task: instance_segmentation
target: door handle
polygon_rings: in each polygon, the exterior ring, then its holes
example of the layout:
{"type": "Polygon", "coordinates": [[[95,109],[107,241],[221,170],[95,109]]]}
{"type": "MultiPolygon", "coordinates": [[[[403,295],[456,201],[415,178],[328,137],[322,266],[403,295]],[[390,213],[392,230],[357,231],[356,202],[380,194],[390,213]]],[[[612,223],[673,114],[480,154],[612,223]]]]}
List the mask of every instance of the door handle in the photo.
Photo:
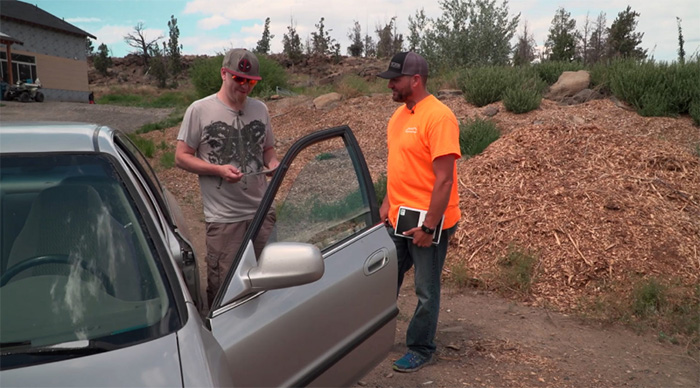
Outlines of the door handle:
{"type": "Polygon", "coordinates": [[[388,252],[384,247],[370,255],[370,257],[365,261],[364,268],[364,274],[368,276],[378,271],[385,266],[389,262],[388,256],[388,252]]]}

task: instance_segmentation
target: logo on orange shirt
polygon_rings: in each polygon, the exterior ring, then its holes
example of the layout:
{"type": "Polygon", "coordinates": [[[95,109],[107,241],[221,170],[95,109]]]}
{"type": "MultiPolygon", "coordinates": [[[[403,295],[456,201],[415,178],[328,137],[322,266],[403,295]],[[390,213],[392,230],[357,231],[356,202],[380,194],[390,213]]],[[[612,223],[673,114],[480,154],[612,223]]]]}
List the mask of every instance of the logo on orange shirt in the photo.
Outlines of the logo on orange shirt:
{"type": "Polygon", "coordinates": [[[405,133],[417,133],[417,128],[415,127],[409,127],[405,129],[405,133]]]}

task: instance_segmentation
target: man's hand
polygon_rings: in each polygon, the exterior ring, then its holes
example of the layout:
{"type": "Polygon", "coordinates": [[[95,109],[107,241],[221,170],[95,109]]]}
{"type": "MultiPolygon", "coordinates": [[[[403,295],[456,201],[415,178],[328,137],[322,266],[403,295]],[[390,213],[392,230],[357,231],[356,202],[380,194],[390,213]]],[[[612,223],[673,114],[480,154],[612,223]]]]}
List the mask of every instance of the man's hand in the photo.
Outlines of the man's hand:
{"type": "Polygon", "coordinates": [[[273,159],[272,159],[266,167],[266,169],[271,170],[273,170],[267,173],[266,174],[267,177],[271,177],[273,176],[275,171],[279,165],[279,161],[275,158],[273,159]]]}
{"type": "Polygon", "coordinates": [[[229,183],[235,183],[241,180],[243,175],[236,167],[226,164],[228,165],[219,165],[219,176],[224,180],[229,183]]]}
{"type": "Polygon", "coordinates": [[[422,247],[429,247],[432,243],[433,238],[432,234],[427,234],[419,227],[415,227],[404,232],[403,234],[407,236],[413,236],[413,244],[422,247]]]}

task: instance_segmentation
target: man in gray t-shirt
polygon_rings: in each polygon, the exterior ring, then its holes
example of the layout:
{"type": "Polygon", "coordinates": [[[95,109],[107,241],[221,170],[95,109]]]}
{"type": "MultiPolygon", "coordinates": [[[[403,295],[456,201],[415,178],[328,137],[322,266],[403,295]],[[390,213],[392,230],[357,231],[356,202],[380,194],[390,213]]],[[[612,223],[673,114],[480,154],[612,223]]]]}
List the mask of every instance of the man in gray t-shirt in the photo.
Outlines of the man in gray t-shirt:
{"type": "MultiPolygon", "coordinates": [[[[260,80],[258,60],[254,54],[244,49],[233,49],[226,54],[220,72],[222,83],[220,90],[215,94],[196,101],[187,109],[177,138],[176,161],[177,166],[191,172],[198,174],[206,223],[207,265],[207,289],[208,303],[211,303],[228,271],[245,233],[256,211],[268,184],[264,170],[275,169],[279,163],[274,147],[274,140],[268,110],[264,103],[247,97],[255,84],[260,80]]],[[[273,229],[275,218],[272,212],[267,218],[254,243],[256,254],[260,254],[273,229]]]]}

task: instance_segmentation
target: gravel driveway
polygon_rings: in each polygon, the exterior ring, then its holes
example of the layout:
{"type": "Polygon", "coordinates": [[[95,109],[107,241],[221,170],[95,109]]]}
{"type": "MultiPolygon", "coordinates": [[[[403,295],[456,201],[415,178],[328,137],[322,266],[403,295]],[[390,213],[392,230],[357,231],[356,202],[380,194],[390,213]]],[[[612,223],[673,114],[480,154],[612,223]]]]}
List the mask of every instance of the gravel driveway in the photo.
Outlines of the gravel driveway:
{"type": "Polygon", "coordinates": [[[31,121],[86,122],[109,126],[127,133],[133,132],[145,124],[156,122],[166,118],[173,112],[174,108],[150,108],[128,107],[112,105],[88,104],[84,103],[47,101],[42,103],[24,103],[13,101],[3,101],[0,110],[0,121],[4,122],[17,121],[31,121]]]}

